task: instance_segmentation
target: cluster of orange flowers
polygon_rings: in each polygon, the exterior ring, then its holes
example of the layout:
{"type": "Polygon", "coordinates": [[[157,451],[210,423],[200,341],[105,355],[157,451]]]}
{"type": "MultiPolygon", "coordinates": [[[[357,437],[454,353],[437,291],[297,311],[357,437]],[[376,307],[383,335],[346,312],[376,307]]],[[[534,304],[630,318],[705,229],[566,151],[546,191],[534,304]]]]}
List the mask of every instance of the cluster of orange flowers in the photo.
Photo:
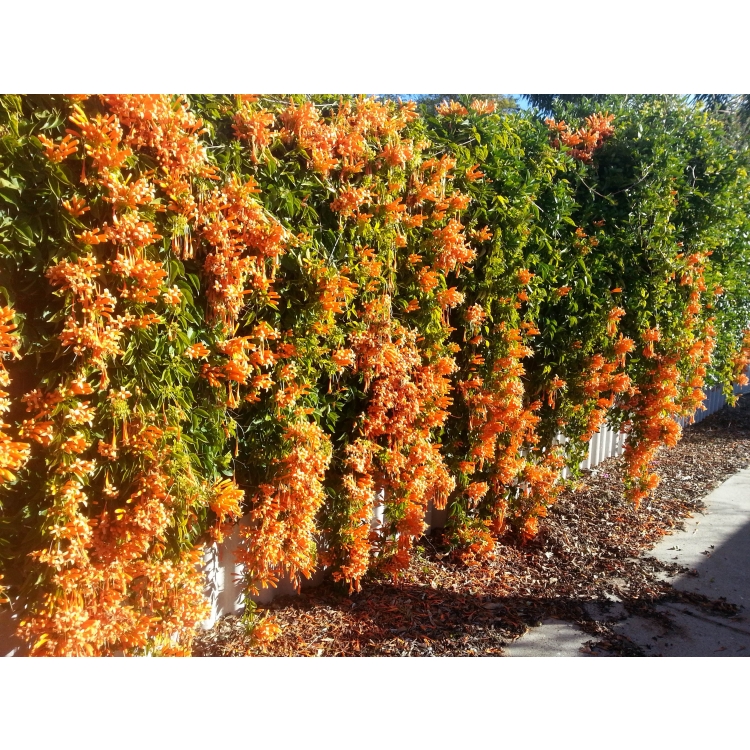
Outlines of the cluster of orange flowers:
{"type": "Polygon", "coordinates": [[[633,415],[626,429],[630,432],[624,455],[630,483],[628,494],[637,505],[658,485],[659,476],[649,470],[657,450],[661,445],[674,446],[680,438],[681,428],[674,418],[685,415],[692,419],[696,409],[704,408],[705,394],[702,390],[716,335],[711,318],[700,328],[701,294],[707,290],[704,277],[706,256],[695,252],[684,260],[684,270],[679,280],[680,286],[687,288],[688,302],[682,322],[682,334],[675,339],[672,351],[662,351],[657,347],[662,337],[658,327],[648,329],[641,334],[644,341],[643,356],[653,363],[636,392],[631,392],[624,403],[625,409],[633,415]]]}
{"type": "Polygon", "coordinates": [[[435,267],[446,273],[472,263],[476,256],[476,251],[467,245],[461,230],[465,227],[456,219],[451,219],[444,228],[434,230],[433,234],[437,245],[435,267]]]}
{"type": "MultiPolygon", "coordinates": [[[[469,368],[469,378],[457,385],[469,409],[468,425],[470,440],[468,460],[461,462],[459,468],[464,475],[482,474],[488,486],[491,506],[488,510],[488,531],[483,531],[473,547],[469,545],[470,554],[479,554],[488,547],[483,541],[490,530],[496,534],[502,532],[511,503],[513,514],[523,512],[524,516],[522,523],[531,528],[538,513],[549,500],[548,493],[534,496],[532,507],[522,509],[514,501],[521,490],[520,484],[525,471],[534,465],[531,453],[538,440],[535,429],[540,420],[537,412],[541,406],[541,400],[525,405],[525,387],[522,379],[525,369],[521,360],[532,354],[532,350],[524,345],[521,330],[501,323],[492,335],[502,353],[489,367],[484,367],[484,358],[475,356],[473,366],[469,368]],[[479,375],[479,367],[485,372],[485,376],[479,375]]],[[[475,505],[478,500],[473,482],[467,491],[471,506],[475,505]]],[[[532,487],[527,484],[523,489],[524,497],[531,497],[532,487]]],[[[482,344],[482,337],[475,337],[476,344],[482,344]]],[[[529,478],[536,479],[538,475],[532,471],[529,478]]],[[[473,317],[481,317],[474,311],[473,317]]]]}
{"type": "Polygon", "coordinates": [[[602,146],[605,140],[615,132],[612,124],[615,115],[598,113],[585,118],[585,125],[574,131],[564,121],[556,122],[553,118],[549,118],[545,121],[553,135],[552,142],[553,147],[558,148],[562,145],[569,147],[571,156],[588,164],[592,161],[594,151],[602,146]]]}
{"type": "Polygon", "coordinates": [[[244,500],[245,493],[232,480],[222,479],[214,486],[209,506],[216,516],[217,521],[211,532],[216,542],[222,542],[226,533],[230,531],[233,524],[242,514],[241,506],[244,500]]]}
{"type": "Polygon", "coordinates": [[[56,143],[41,133],[37,137],[44,149],[46,157],[53,163],[60,163],[70,156],[76,153],[78,149],[79,141],[73,138],[73,134],[68,134],[62,138],[60,143],[56,143]]]}
{"type": "MultiPolygon", "coordinates": [[[[250,385],[251,389],[243,398],[250,403],[258,401],[260,391],[269,391],[273,385],[273,380],[269,372],[264,372],[264,368],[273,367],[280,358],[271,348],[269,342],[279,338],[279,333],[264,321],[254,326],[248,335],[224,340],[217,344],[219,354],[227,357],[228,361],[215,365],[207,363],[202,366],[201,374],[215,387],[221,387],[222,381],[226,382],[228,391],[225,403],[232,408],[238,406],[240,399],[240,386],[250,385]]],[[[208,351],[201,343],[186,350],[185,355],[193,358],[207,355],[208,351]]]]}
{"type": "Polygon", "coordinates": [[[746,373],[747,368],[750,363],[750,328],[744,331],[743,339],[739,349],[734,357],[732,361],[732,380],[740,386],[745,386],[750,382],[746,373]]]}
{"type": "MultiPolygon", "coordinates": [[[[95,491],[89,478],[96,472],[96,460],[61,458],[48,489],[54,501],[47,516],[50,545],[32,556],[49,571],[53,587],[37,610],[21,624],[20,634],[34,644],[32,652],[39,655],[107,655],[118,651],[152,648],[165,655],[188,653],[195,623],[208,615],[203,578],[198,566],[203,556],[200,549],[186,550],[176,562],[161,555],[166,543],[166,534],[174,518],[174,501],[170,489],[173,481],[168,472],[170,453],[160,429],[141,427],[122,440],[120,449],[142,458],[142,468],[129,484],[130,490],[123,492],[111,485],[107,469],[103,489],[95,491]],[[106,500],[119,500],[123,507],[112,509],[106,500]],[[93,518],[83,508],[100,510],[93,518]]],[[[198,502],[199,489],[196,485],[194,502],[198,502]]],[[[133,420],[131,430],[139,423],[133,420]]]]}
{"type": "Polygon", "coordinates": [[[166,176],[166,184],[161,185],[169,195],[177,181],[184,181],[191,175],[214,178],[216,169],[208,163],[206,148],[199,138],[203,125],[190,110],[188,104],[183,98],[161,95],[101,95],[100,99],[129,131],[124,143],[135,150],[152,152],[166,176]]]}
{"type": "Polygon", "coordinates": [[[371,553],[378,554],[383,569],[394,574],[409,566],[411,546],[424,532],[424,519],[429,501],[441,509],[455,486],[437,446],[431,438],[431,430],[441,427],[448,416],[451,386],[449,377],[455,370],[455,361],[445,355],[425,364],[416,342],[416,332],[406,328],[392,318],[389,297],[365,305],[365,321],[367,328],[351,337],[351,345],[357,359],[356,369],[363,374],[369,395],[367,411],[362,420],[361,435],[347,449],[347,470],[343,482],[351,503],[350,526],[344,531],[347,562],[334,574],[355,589],[359,588],[361,577],[369,567],[371,553]],[[387,523],[380,534],[371,535],[369,525],[378,489],[384,490],[387,523]]]}
{"type": "MultiPolygon", "coordinates": [[[[485,518],[484,525],[473,522],[459,535],[466,544],[466,562],[491,552],[490,540],[509,520],[525,540],[537,534],[539,520],[562,489],[561,471],[566,463],[562,448],[540,449],[537,431],[542,400],[531,400],[525,389],[523,359],[534,352],[524,341],[540,333],[533,321],[525,320],[514,326],[507,321],[495,326],[492,337],[493,355],[489,365],[485,361],[484,337],[479,334],[479,328],[487,316],[480,304],[474,304],[466,311],[467,335],[475,353],[469,359],[468,378],[457,385],[469,410],[468,425],[470,443],[466,460],[459,462],[458,470],[471,480],[464,490],[468,515],[481,511],[475,521],[485,518]]],[[[624,366],[625,355],[634,348],[634,342],[621,336],[612,344],[613,360],[608,362],[602,354],[590,358],[585,367],[586,377],[580,388],[583,401],[574,407],[574,411],[586,411],[588,419],[582,440],[586,441],[600,428],[618,395],[630,392],[630,380],[619,368],[624,366]]],[[[522,267],[515,274],[515,282],[523,289],[515,296],[499,299],[512,320],[522,303],[530,298],[526,292],[535,274],[522,267]]],[[[541,394],[554,411],[560,392],[567,392],[568,383],[555,375],[541,394]]],[[[614,337],[624,310],[615,306],[607,316],[607,335],[614,337]]]]}
{"type": "MultiPolygon", "coordinates": [[[[468,109],[458,101],[452,100],[445,100],[436,106],[436,112],[440,115],[445,117],[458,116],[468,116],[468,109]]],[[[474,98],[469,106],[476,114],[492,114],[496,109],[496,103],[490,100],[474,98]]]]}
{"type": "Polygon", "coordinates": [[[267,301],[277,298],[271,287],[279,257],[284,253],[287,234],[280,223],[266,213],[253,195],[259,191],[253,179],[243,183],[234,178],[221,188],[214,189],[198,208],[198,224],[201,237],[211,246],[202,265],[207,281],[207,290],[209,319],[223,322],[228,331],[232,330],[245,303],[247,294],[256,294],[267,301]]]}
{"type": "Polygon", "coordinates": [[[10,385],[10,377],[3,360],[7,357],[19,357],[18,349],[19,341],[14,320],[15,314],[12,308],[5,306],[0,309],[0,484],[16,479],[13,472],[23,468],[29,456],[30,447],[28,443],[13,440],[5,431],[10,429],[10,425],[3,422],[1,416],[8,412],[11,406],[8,392],[3,389],[10,385]]]}
{"type": "MultiPolygon", "coordinates": [[[[198,136],[200,126],[182,100],[164,96],[103,96],[99,99],[111,112],[90,117],[76,104],[70,121],[79,129],[68,133],[84,146],[82,185],[100,188],[102,199],[112,205],[112,222],[80,232],[82,245],[112,245],[115,251],[108,258],[89,252],[59,261],[46,275],[65,297],[70,311],[59,340],[81,359],[67,383],[45,393],[34,391],[24,398],[31,416],[20,426],[25,435],[45,448],[49,472],[48,546],[32,555],[50,583],[43,601],[34,604],[19,630],[39,655],[101,655],[147,648],[163,654],[188,654],[196,622],[207,617],[207,602],[203,592],[202,549],[183,545],[176,560],[164,554],[179,512],[193,514],[199,506],[210,505],[220,524],[239,515],[240,491],[224,484],[211,491],[189,468],[175,475],[183,450],[177,426],[166,426],[162,417],[147,409],[125,389],[110,392],[104,400],[108,362],[122,354],[123,336],[128,328],[142,328],[162,321],[156,312],[143,312],[143,305],[179,306],[181,290],[164,286],[169,274],[161,261],[149,256],[149,248],[160,239],[152,223],[139,217],[139,208],[154,202],[157,186],[163,188],[178,219],[198,219],[189,177],[214,175],[198,136]],[[123,165],[134,152],[143,150],[155,157],[166,180],[155,184],[146,176],[123,175],[123,165]],[[104,428],[108,420],[112,426],[111,439],[94,445],[91,431],[104,428]],[[96,369],[102,372],[97,387],[87,381],[96,369]],[[107,283],[112,277],[122,284],[115,293],[107,283]],[[121,476],[123,487],[114,487],[111,476],[121,476]],[[133,470],[123,473],[120,463],[124,459],[133,470]]],[[[54,148],[44,143],[49,158],[57,162],[64,148],[72,156],[75,143],[68,140],[54,148]]],[[[76,195],[64,207],[76,217],[85,214],[86,200],[76,195]]]]}
{"type": "MultiPolygon", "coordinates": [[[[400,139],[399,134],[417,115],[413,101],[402,105],[395,117],[388,105],[369,98],[361,98],[354,101],[340,101],[332,117],[324,118],[319,107],[309,101],[299,105],[291,103],[275,117],[273,113],[253,106],[254,102],[244,102],[233,119],[236,136],[251,143],[255,159],[261,150],[269,145],[276,132],[283,143],[296,145],[308,158],[312,169],[326,177],[335,170],[342,181],[350,176],[363,172],[367,163],[377,157],[390,166],[403,165],[411,158],[413,144],[400,139]],[[373,150],[374,143],[386,142],[380,149],[373,150]]],[[[350,206],[352,201],[344,199],[341,206],[350,206]]]]}
{"type": "Polygon", "coordinates": [[[343,313],[347,305],[352,299],[358,289],[358,285],[349,278],[345,272],[333,270],[328,276],[320,279],[318,285],[321,291],[320,298],[320,304],[325,312],[334,315],[343,313]]]}
{"type": "Polygon", "coordinates": [[[631,389],[631,381],[628,375],[617,369],[623,366],[625,357],[635,346],[631,339],[621,336],[613,345],[615,359],[609,362],[602,354],[596,354],[588,360],[585,370],[586,374],[582,384],[583,391],[585,398],[585,405],[589,407],[587,424],[585,433],[581,437],[582,442],[587,442],[603,425],[609,410],[614,404],[619,395],[628,393],[631,389]]]}
{"type": "Polygon", "coordinates": [[[331,456],[330,440],[317,424],[309,422],[304,410],[296,409],[283,435],[285,447],[284,455],[275,461],[276,469],[272,483],[262,484],[253,500],[247,523],[239,529],[244,542],[238,550],[238,561],[244,565],[244,574],[249,591],[257,594],[260,587],[276,584],[282,575],[287,575],[295,586],[300,586],[301,577],[310,578],[315,571],[317,562],[316,545],[316,516],[325,499],[324,480],[331,456]]]}
{"type": "MultiPolygon", "coordinates": [[[[411,546],[423,530],[423,516],[429,501],[442,505],[454,486],[431,435],[446,420],[453,359],[420,349],[416,332],[394,321],[390,307],[388,276],[406,256],[424,295],[422,303],[414,299],[406,312],[435,307],[445,313],[443,336],[448,334],[447,312],[463,302],[463,295],[445,283],[445,275],[471,264],[476,252],[468,246],[456,214],[467,207],[470,197],[453,189],[451,173],[457,163],[449,156],[419,162],[424,144],[401,135],[415,115],[413,104],[394,106],[363,98],[329,107],[292,103],[272,116],[255,100],[243,101],[234,117],[235,134],[253,148],[253,160],[278,136],[279,143],[306,154],[310,168],[334,183],[337,192],[330,206],[355,236],[377,212],[393,230],[391,243],[354,246],[358,259],[355,270],[328,264],[309,269],[318,289],[318,318],[309,329],[326,340],[320,351],[329,351],[338,376],[347,371],[363,378],[368,400],[360,438],[349,446],[343,483],[348,499],[347,521],[340,533],[344,553],[330,564],[338,565],[335,575],[355,588],[375,557],[394,574],[408,564],[411,546]],[[409,230],[418,230],[427,221],[435,222],[424,236],[433,238],[428,246],[434,257],[433,266],[420,267],[422,257],[409,251],[409,230]],[[336,321],[360,294],[365,310],[356,326],[342,348],[336,321]],[[371,534],[370,524],[377,491],[385,490],[390,517],[399,519],[371,534]]],[[[247,537],[257,549],[245,551],[249,580],[272,580],[271,573],[286,571],[279,552],[289,531],[281,522],[289,513],[284,480],[273,479],[256,499],[247,537]]],[[[310,513],[319,506],[316,492],[298,490],[300,507],[310,513]]],[[[327,445],[313,441],[320,453],[306,458],[310,468],[325,463],[327,445]]],[[[293,422],[288,429],[301,429],[302,422],[293,422]]],[[[292,451],[287,460],[298,461],[292,451]]],[[[301,563],[294,570],[307,570],[301,563]]],[[[316,480],[308,479],[308,489],[316,480]]]]}
{"type": "Polygon", "coordinates": [[[245,101],[240,106],[234,115],[232,127],[237,138],[247,141],[251,144],[253,161],[257,162],[262,151],[270,145],[273,139],[272,127],[275,121],[274,113],[264,110],[255,110],[249,105],[253,102],[245,101]]]}
{"type": "Polygon", "coordinates": [[[628,474],[633,486],[629,489],[629,496],[637,506],[658,484],[659,476],[650,472],[649,467],[660,445],[674,446],[680,438],[681,428],[674,418],[679,409],[677,405],[679,371],[675,357],[655,356],[655,365],[651,370],[648,382],[639,386],[639,392],[626,401],[627,405],[634,415],[631,424],[626,426],[629,436],[624,455],[628,474]]]}
{"type": "Polygon", "coordinates": [[[101,284],[100,273],[104,267],[92,254],[86,254],[72,261],[64,259],[47,271],[47,277],[52,285],[71,296],[70,311],[60,338],[63,346],[72,348],[76,355],[89,357],[91,363],[102,370],[102,381],[106,382],[106,364],[108,359],[121,353],[119,343],[125,329],[134,323],[134,317],[129,313],[114,316],[117,300],[108,289],[101,284]]]}

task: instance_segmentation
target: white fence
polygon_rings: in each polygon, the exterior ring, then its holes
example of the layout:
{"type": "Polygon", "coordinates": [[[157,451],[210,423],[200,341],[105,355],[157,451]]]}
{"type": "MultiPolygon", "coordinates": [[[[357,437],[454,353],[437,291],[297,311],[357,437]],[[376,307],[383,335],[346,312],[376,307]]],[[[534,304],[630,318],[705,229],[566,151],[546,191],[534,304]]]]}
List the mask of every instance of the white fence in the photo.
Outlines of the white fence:
{"type": "MultiPolygon", "coordinates": [[[[622,454],[627,435],[621,432],[615,434],[606,424],[600,432],[593,436],[589,444],[588,458],[582,462],[581,468],[590,470],[608,458],[622,454]]],[[[722,391],[721,387],[714,387],[705,390],[706,396],[703,403],[704,410],[698,409],[694,416],[694,422],[697,423],[724,407],[728,401],[722,391]]],[[[744,386],[734,385],[734,395],[742,395],[750,392],[750,385],[744,386]]],[[[687,416],[676,419],[683,428],[691,422],[687,416]]]]}
{"type": "MultiPolygon", "coordinates": [[[[244,607],[241,588],[237,583],[242,574],[242,568],[234,562],[234,554],[239,538],[237,530],[221,545],[215,545],[206,553],[206,567],[208,582],[208,591],[212,605],[211,618],[202,624],[208,630],[221,615],[241,611],[244,607]]],[[[587,457],[581,464],[582,469],[591,470],[608,458],[622,455],[627,437],[626,433],[613,431],[605,424],[600,431],[591,438],[587,457]]],[[[727,401],[719,386],[706,390],[705,410],[698,410],[695,415],[695,423],[723,408],[727,401]]],[[[288,581],[282,579],[276,589],[263,589],[259,595],[251,598],[260,603],[269,603],[276,595],[294,594],[294,589],[288,581]]],[[[424,519],[428,529],[444,527],[447,518],[447,510],[437,510],[431,504],[424,519]]],[[[381,502],[374,510],[373,525],[383,521],[383,506],[381,502]]],[[[734,393],[739,395],[750,392],[750,385],[742,387],[735,386],[734,393]]],[[[306,585],[315,585],[322,575],[318,574],[306,585]]],[[[679,418],[679,423],[684,426],[690,421],[686,418],[679,418]]],[[[567,477],[567,468],[562,475],[567,477]]]]}

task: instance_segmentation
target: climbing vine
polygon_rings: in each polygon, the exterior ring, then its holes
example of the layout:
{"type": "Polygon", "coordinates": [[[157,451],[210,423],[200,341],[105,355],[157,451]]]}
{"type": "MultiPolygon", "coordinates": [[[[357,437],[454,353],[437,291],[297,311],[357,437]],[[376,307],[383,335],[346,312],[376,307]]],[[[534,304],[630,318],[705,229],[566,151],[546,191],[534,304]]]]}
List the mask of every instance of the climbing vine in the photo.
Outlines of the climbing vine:
{"type": "MultiPolygon", "coordinates": [[[[321,567],[353,591],[371,571],[396,577],[408,566],[430,510],[448,508],[448,540],[466,565],[490,554],[500,533],[529,541],[564,485],[563,468],[575,475],[590,438],[606,422],[629,433],[625,456],[632,501],[640,502],[659,482],[650,465],[660,445],[673,446],[681,434],[675,416],[691,416],[702,403],[704,385],[743,383],[750,354],[747,157],[709,114],[677,97],[613,97],[596,108],[562,103],[552,117],[496,109],[496,101],[465,97],[421,109],[413,102],[362,97],[105,95],[0,97],[0,440],[0,554],[5,598],[23,609],[19,633],[37,655],[187,654],[196,623],[208,616],[202,569],[204,550],[237,528],[247,596],[286,577],[298,586],[321,567]]],[[[278,631],[264,621],[255,636],[278,631]]]]}

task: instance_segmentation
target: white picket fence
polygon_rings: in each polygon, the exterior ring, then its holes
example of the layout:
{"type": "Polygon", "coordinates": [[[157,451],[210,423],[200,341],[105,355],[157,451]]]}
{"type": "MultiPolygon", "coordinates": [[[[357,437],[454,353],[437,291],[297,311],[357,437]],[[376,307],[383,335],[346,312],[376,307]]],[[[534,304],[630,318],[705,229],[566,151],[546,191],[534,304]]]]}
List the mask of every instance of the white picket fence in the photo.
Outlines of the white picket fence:
{"type": "MultiPolygon", "coordinates": [[[[627,435],[622,432],[614,433],[606,424],[602,430],[591,438],[589,445],[588,458],[581,463],[581,469],[592,469],[606,459],[615,456],[622,455],[627,435]]],[[[703,403],[705,409],[696,411],[693,420],[696,424],[726,406],[727,400],[720,387],[714,387],[705,390],[706,396],[703,403]]],[[[742,395],[750,392],[750,385],[744,386],[734,385],[734,395],[742,395]]],[[[690,419],[686,417],[681,417],[676,419],[683,428],[690,423],[690,419]]]]}
{"type": "MultiPolygon", "coordinates": [[[[201,625],[206,629],[210,628],[218,618],[225,614],[236,613],[244,609],[244,601],[239,581],[242,575],[242,569],[234,560],[234,552],[239,541],[238,532],[236,528],[234,534],[221,545],[214,545],[206,552],[206,571],[208,583],[207,591],[212,605],[211,617],[201,625]]],[[[600,431],[591,438],[587,457],[581,464],[581,469],[591,470],[608,458],[622,455],[627,437],[626,433],[613,431],[606,423],[600,431]]],[[[722,408],[727,402],[719,386],[706,390],[705,409],[696,411],[694,421],[698,422],[722,408]]],[[[289,582],[282,579],[276,589],[264,589],[252,599],[260,603],[268,603],[276,596],[292,594],[296,591],[289,582]]],[[[428,529],[444,527],[447,518],[447,510],[437,510],[431,504],[424,520],[428,529]]],[[[384,506],[381,502],[375,506],[372,523],[375,526],[382,521],[384,506]]],[[[738,395],[750,392],[750,385],[742,387],[735,386],[734,393],[738,395]]],[[[323,577],[321,571],[306,585],[314,585],[323,577]]],[[[679,418],[679,423],[684,426],[689,423],[689,418],[679,418]]],[[[567,468],[562,475],[567,478],[567,468]]]]}

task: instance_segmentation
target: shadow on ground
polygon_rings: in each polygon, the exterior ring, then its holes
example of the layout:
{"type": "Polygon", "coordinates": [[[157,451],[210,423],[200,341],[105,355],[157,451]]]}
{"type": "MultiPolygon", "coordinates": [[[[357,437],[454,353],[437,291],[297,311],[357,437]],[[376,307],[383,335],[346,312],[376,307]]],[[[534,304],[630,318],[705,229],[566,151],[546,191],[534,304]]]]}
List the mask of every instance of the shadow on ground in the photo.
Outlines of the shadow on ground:
{"type": "MultiPolygon", "coordinates": [[[[370,586],[366,592],[348,597],[327,589],[275,601],[270,609],[288,623],[281,640],[273,646],[273,654],[325,655],[472,656],[505,655],[565,656],[592,655],[645,656],[662,654],[667,644],[684,643],[697,628],[707,632],[677,655],[733,655],[747,649],[750,656],[750,630],[741,608],[723,599],[711,599],[698,593],[674,589],[665,582],[660,596],[632,597],[613,582],[606,594],[593,600],[555,597],[493,596],[431,588],[423,585],[382,583],[370,586]]],[[[225,618],[224,627],[239,624],[237,619],[225,618]]]]}

